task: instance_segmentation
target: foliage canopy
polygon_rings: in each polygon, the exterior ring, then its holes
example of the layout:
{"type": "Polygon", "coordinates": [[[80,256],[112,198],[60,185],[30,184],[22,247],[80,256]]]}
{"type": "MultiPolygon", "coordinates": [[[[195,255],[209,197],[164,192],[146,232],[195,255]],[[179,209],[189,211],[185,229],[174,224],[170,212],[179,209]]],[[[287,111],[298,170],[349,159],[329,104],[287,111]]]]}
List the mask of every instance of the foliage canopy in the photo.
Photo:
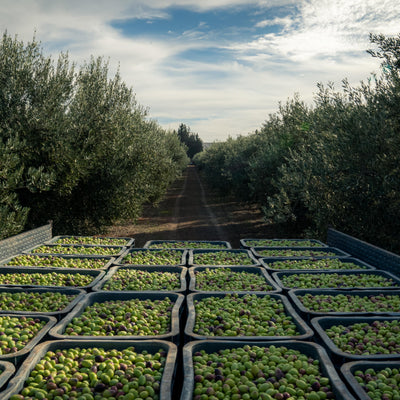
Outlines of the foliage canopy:
{"type": "Polygon", "coordinates": [[[56,61],[44,56],[40,44],[34,39],[26,44],[10,36],[5,32],[0,43],[0,210],[0,238],[8,237],[24,229],[38,226],[52,219],[56,233],[95,233],[121,218],[136,218],[145,202],[156,202],[160,200],[169,184],[179,175],[188,163],[185,147],[181,143],[176,133],[164,131],[156,122],[147,120],[145,109],[137,103],[133,91],[125,85],[118,72],[110,78],[108,63],[102,58],[92,58],[79,68],[70,62],[67,54],[60,54],[56,61]]]}
{"type": "Polygon", "coordinates": [[[333,227],[390,250],[399,252],[400,198],[400,37],[388,37],[370,34],[370,40],[378,49],[367,50],[372,56],[382,59],[382,68],[379,76],[373,75],[357,87],[351,87],[344,78],[341,91],[337,91],[332,84],[319,84],[313,107],[307,107],[300,99],[298,95],[279,106],[279,111],[269,117],[260,130],[248,136],[213,144],[210,148],[196,156],[194,161],[201,168],[211,184],[225,193],[235,194],[241,200],[251,201],[260,205],[267,220],[276,223],[289,223],[306,236],[314,236],[324,240],[328,226],[333,227]]]}

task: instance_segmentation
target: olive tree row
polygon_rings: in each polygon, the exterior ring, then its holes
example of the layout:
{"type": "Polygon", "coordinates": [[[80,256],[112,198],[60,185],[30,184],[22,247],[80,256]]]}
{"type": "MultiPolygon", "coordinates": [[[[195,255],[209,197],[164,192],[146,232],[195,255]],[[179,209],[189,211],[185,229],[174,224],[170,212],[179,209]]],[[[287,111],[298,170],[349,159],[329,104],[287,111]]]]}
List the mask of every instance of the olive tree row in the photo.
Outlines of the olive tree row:
{"type": "Polygon", "coordinates": [[[189,161],[176,133],[164,131],[155,121],[147,119],[146,110],[137,103],[132,89],[127,87],[118,72],[110,78],[108,63],[102,58],[92,58],[80,67],[70,62],[67,54],[59,54],[57,61],[44,55],[40,44],[34,39],[26,44],[5,32],[0,43],[0,79],[1,83],[0,100],[0,237],[6,237],[21,231],[53,220],[55,233],[96,233],[106,226],[122,218],[134,218],[138,216],[144,202],[158,202],[170,183],[182,172],[189,161]]]}
{"type": "Polygon", "coordinates": [[[319,84],[314,106],[309,107],[296,96],[285,104],[281,104],[277,113],[269,117],[260,130],[248,136],[216,144],[195,158],[196,163],[203,169],[211,184],[235,195],[240,199],[254,202],[260,205],[266,219],[272,223],[290,223],[295,230],[309,236],[325,239],[327,227],[331,226],[391,250],[400,251],[398,236],[400,221],[400,37],[388,38],[381,35],[371,35],[370,40],[378,49],[368,51],[371,55],[382,59],[382,69],[380,75],[373,75],[358,87],[351,87],[345,79],[341,90],[336,90],[332,84],[325,85],[319,84]]]}

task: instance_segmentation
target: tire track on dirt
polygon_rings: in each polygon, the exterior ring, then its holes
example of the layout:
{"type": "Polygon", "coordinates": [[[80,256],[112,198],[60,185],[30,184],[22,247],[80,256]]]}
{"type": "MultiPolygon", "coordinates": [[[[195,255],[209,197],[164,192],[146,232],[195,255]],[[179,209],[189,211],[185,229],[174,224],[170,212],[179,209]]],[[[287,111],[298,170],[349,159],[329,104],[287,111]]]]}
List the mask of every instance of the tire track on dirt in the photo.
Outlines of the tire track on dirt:
{"type": "Polygon", "coordinates": [[[181,203],[181,199],[183,198],[186,191],[188,178],[188,173],[189,172],[185,171],[185,177],[183,185],[181,190],[179,194],[177,195],[174,207],[173,218],[173,223],[175,227],[175,234],[173,238],[170,239],[172,240],[176,240],[177,238],[177,233],[179,225],[179,214],[181,203]]]}
{"type": "MultiPolygon", "coordinates": [[[[214,240],[230,242],[235,249],[240,247],[240,238],[246,237],[250,238],[254,237],[267,238],[277,237],[278,231],[271,225],[264,220],[261,212],[256,206],[238,203],[231,199],[224,198],[218,195],[209,188],[206,182],[202,182],[201,177],[194,165],[189,165],[182,175],[171,186],[162,200],[156,205],[144,205],[142,215],[136,221],[126,220],[112,226],[104,236],[135,237],[135,247],[141,247],[149,240],[214,240]]],[[[290,232],[286,232],[280,237],[293,237],[297,234],[290,232]]]]}
{"type": "Polygon", "coordinates": [[[176,240],[182,240],[190,239],[193,240],[226,240],[226,233],[222,227],[207,201],[206,193],[199,176],[196,167],[191,165],[187,169],[185,175],[185,180],[181,191],[176,199],[174,210],[174,223],[176,223],[176,240]]]}
{"type": "Polygon", "coordinates": [[[214,227],[217,232],[218,236],[221,241],[226,240],[227,235],[226,234],[224,230],[221,226],[217,218],[209,205],[208,205],[206,196],[204,188],[198,174],[196,169],[194,169],[195,174],[200,190],[201,194],[201,198],[203,205],[206,210],[209,217],[211,223],[214,227]]]}

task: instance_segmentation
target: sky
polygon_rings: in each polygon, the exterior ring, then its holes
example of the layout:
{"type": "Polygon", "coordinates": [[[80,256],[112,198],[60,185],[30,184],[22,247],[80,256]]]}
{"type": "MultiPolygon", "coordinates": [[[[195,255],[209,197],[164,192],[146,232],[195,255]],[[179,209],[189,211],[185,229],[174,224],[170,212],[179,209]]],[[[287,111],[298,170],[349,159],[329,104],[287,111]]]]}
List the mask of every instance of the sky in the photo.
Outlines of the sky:
{"type": "Polygon", "coordinates": [[[61,52],[68,52],[70,60],[80,65],[93,56],[108,59],[111,76],[119,69],[123,81],[134,90],[137,102],[148,110],[148,118],[155,120],[165,129],[177,129],[182,122],[205,142],[223,141],[230,137],[249,134],[260,128],[270,115],[278,111],[279,103],[284,103],[298,94],[302,100],[311,105],[319,83],[333,82],[339,91],[343,79],[347,78],[354,87],[374,73],[379,73],[380,61],[367,54],[366,50],[373,47],[369,41],[369,32],[390,36],[400,34],[400,2],[389,0],[111,0],[0,0],[0,28],[26,43],[34,37],[41,42],[43,52],[56,60],[61,52]]]}

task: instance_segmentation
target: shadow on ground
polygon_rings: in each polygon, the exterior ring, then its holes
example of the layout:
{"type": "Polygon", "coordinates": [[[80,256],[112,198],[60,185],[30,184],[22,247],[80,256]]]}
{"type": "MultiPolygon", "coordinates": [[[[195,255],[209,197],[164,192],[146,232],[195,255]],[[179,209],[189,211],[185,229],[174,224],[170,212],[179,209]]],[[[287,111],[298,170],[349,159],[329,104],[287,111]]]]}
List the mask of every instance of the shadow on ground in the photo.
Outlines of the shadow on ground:
{"type": "Polygon", "coordinates": [[[107,235],[114,236],[135,237],[135,247],[143,247],[146,241],[151,240],[214,240],[230,242],[233,248],[240,248],[240,238],[259,238],[298,237],[298,234],[291,232],[284,228],[266,223],[259,209],[253,205],[239,203],[232,200],[220,197],[215,191],[210,190],[200,178],[195,166],[190,164],[182,177],[171,186],[164,199],[156,207],[148,206],[144,208],[142,217],[135,222],[128,221],[111,227],[107,235]]]}

